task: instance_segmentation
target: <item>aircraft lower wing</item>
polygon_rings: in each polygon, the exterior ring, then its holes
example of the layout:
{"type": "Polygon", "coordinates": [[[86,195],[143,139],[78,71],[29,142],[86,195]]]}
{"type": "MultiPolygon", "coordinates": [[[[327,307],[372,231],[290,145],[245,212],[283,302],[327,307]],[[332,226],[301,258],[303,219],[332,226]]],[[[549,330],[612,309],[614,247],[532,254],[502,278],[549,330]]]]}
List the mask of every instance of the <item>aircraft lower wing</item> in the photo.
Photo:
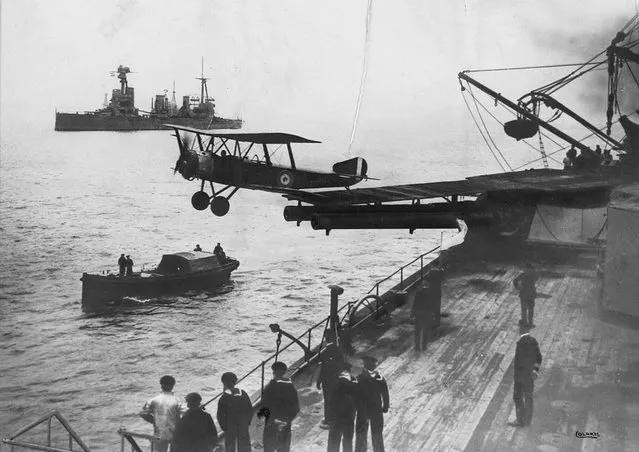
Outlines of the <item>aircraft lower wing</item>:
{"type": "Polygon", "coordinates": [[[254,184],[242,185],[240,188],[245,189],[262,191],[282,194],[285,197],[289,199],[299,199],[313,204],[321,202],[321,197],[315,195],[321,193],[315,192],[305,191],[298,189],[289,189],[281,187],[276,187],[254,184]]]}
{"type": "Polygon", "coordinates": [[[624,180],[614,168],[603,167],[595,172],[552,170],[548,169],[501,173],[467,178],[462,180],[366,188],[319,191],[281,190],[286,199],[318,205],[350,205],[369,204],[459,196],[470,196],[490,192],[570,192],[583,191],[616,186],[624,180]]]}

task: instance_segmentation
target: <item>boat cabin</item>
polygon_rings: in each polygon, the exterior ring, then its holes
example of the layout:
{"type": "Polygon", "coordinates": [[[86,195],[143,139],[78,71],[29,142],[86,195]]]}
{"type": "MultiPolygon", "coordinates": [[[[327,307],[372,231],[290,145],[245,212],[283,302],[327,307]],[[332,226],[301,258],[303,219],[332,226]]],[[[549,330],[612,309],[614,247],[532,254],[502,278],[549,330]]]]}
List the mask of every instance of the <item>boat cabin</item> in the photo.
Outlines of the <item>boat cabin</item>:
{"type": "Polygon", "coordinates": [[[201,252],[180,252],[182,253],[167,254],[163,255],[160,263],[154,273],[165,275],[181,273],[189,273],[212,270],[221,266],[217,256],[211,253],[201,252]]]}

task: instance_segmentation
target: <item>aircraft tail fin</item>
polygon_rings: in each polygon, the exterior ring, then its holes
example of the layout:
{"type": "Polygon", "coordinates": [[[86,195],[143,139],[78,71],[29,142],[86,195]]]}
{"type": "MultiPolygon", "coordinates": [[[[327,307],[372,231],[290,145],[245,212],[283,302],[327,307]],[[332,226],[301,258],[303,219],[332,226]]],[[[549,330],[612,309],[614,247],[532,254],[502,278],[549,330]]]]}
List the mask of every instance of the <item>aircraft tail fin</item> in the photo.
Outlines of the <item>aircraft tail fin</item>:
{"type": "Polygon", "coordinates": [[[357,177],[366,178],[367,170],[367,163],[365,159],[359,157],[355,157],[341,162],[335,163],[333,166],[333,170],[335,173],[342,174],[352,175],[357,177]]]}

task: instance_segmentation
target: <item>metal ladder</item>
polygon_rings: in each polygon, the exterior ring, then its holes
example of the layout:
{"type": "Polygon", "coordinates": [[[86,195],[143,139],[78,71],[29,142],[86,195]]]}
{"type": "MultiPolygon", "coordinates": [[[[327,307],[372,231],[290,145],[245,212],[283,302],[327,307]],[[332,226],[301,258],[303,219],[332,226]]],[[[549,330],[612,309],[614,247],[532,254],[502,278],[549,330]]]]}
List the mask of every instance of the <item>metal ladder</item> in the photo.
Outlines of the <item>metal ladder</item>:
{"type": "Polygon", "coordinates": [[[541,131],[537,133],[539,134],[539,140],[540,150],[542,155],[542,159],[544,166],[545,169],[549,168],[547,157],[545,150],[544,144],[543,144],[541,131]]]}

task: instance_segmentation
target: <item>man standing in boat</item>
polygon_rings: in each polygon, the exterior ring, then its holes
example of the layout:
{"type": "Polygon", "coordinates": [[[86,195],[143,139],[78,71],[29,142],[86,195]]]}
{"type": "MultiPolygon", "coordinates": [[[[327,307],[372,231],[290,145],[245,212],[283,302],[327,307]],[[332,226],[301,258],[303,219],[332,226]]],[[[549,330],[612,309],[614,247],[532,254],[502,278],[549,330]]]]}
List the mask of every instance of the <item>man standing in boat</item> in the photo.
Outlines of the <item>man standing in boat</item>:
{"type": "Polygon", "coordinates": [[[149,400],[144,406],[140,415],[144,420],[154,425],[154,436],[160,439],[155,442],[154,450],[158,452],[167,452],[177,424],[184,409],[182,403],[172,392],[176,382],[173,376],[165,375],[160,380],[161,394],[149,400]]]}
{"type": "Polygon", "coordinates": [[[132,276],[133,274],[133,261],[130,256],[131,255],[127,255],[126,258],[126,276],[132,276]]]}
{"type": "Polygon", "coordinates": [[[367,448],[367,440],[369,424],[370,424],[372,444],[374,452],[384,452],[383,430],[384,422],[383,414],[388,412],[389,406],[389,395],[388,386],[386,380],[375,370],[377,365],[377,359],[371,356],[363,356],[364,370],[357,376],[358,386],[358,403],[356,425],[355,424],[356,437],[355,452],[366,452],[367,448]]]}
{"type": "Polygon", "coordinates": [[[290,379],[284,377],[287,367],[283,362],[278,361],[272,364],[273,378],[264,389],[262,400],[262,408],[258,414],[258,417],[265,417],[265,423],[263,439],[264,452],[289,452],[291,441],[291,424],[293,420],[299,412],[299,400],[297,391],[290,379]]]}
{"type": "Polygon", "coordinates": [[[253,408],[249,397],[245,391],[235,387],[237,381],[237,377],[234,373],[228,372],[223,374],[221,378],[224,388],[224,392],[218,401],[217,418],[219,426],[225,433],[225,452],[251,452],[251,444],[249,432],[249,428],[253,415],[253,408]]]}
{"type": "Polygon", "coordinates": [[[126,266],[127,261],[124,254],[121,254],[120,258],[118,259],[119,271],[119,276],[121,277],[125,276],[125,272],[126,266]]]}
{"type": "Polygon", "coordinates": [[[217,443],[218,437],[217,431],[211,415],[206,412],[201,405],[202,397],[197,393],[190,393],[185,398],[188,408],[189,408],[177,424],[171,445],[171,452],[211,452],[215,447],[217,443]]]}
{"type": "Polygon", "coordinates": [[[513,397],[516,409],[516,421],[509,424],[515,426],[525,426],[530,425],[532,419],[533,409],[533,401],[534,381],[538,376],[539,368],[542,361],[542,357],[537,340],[528,333],[524,333],[519,339],[517,343],[514,361],[514,390],[513,397]]]}
{"type": "Polygon", "coordinates": [[[521,305],[521,318],[518,324],[530,327],[534,327],[533,321],[536,292],[536,283],[539,277],[530,263],[526,263],[525,271],[515,278],[513,282],[514,286],[519,290],[519,294],[521,305]]]}

